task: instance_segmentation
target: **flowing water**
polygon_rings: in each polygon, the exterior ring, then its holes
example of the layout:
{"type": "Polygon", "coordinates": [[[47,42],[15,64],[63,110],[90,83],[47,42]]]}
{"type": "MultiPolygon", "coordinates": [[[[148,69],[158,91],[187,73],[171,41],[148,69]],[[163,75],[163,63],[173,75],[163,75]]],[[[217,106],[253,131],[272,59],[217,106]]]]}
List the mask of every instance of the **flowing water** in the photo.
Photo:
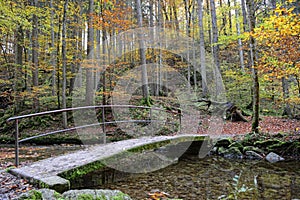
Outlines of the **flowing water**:
{"type": "Polygon", "coordinates": [[[272,164],[265,161],[227,160],[220,157],[208,157],[201,159],[189,157],[182,160],[176,164],[152,173],[140,174],[131,175],[124,180],[113,183],[102,185],[96,188],[114,189],[118,189],[130,195],[134,199],[140,200],[145,199],[150,199],[148,194],[157,191],[167,193],[172,198],[189,200],[212,199],[266,199],[270,200],[277,199],[300,199],[300,161],[274,163],[272,164]]]}

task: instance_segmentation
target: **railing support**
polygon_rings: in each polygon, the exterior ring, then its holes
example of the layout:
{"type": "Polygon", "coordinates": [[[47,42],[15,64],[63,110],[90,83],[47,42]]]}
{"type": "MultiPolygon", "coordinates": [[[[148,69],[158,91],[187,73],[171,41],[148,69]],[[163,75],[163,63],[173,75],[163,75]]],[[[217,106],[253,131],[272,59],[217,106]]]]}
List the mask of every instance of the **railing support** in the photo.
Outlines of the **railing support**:
{"type": "Polygon", "coordinates": [[[19,165],[19,129],[18,124],[19,126],[19,121],[17,118],[15,121],[15,130],[16,128],[15,133],[15,166],[18,167],[19,165]]]}

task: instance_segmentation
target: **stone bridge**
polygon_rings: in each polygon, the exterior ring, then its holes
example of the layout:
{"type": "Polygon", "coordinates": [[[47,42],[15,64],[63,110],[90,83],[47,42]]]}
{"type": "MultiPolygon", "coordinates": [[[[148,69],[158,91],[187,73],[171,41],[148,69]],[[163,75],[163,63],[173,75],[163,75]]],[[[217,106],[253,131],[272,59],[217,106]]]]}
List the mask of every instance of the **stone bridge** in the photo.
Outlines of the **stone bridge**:
{"type": "Polygon", "coordinates": [[[121,177],[125,177],[124,174],[143,173],[154,171],[175,163],[183,156],[188,154],[199,155],[200,149],[206,146],[203,151],[205,155],[208,151],[209,137],[205,135],[177,135],[175,136],[167,136],[145,137],[86,147],[86,149],[63,155],[42,160],[20,168],[11,169],[10,173],[28,180],[39,187],[44,187],[53,189],[59,192],[63,192],[72,189],[100,185],[117,179],[121,177]]]}

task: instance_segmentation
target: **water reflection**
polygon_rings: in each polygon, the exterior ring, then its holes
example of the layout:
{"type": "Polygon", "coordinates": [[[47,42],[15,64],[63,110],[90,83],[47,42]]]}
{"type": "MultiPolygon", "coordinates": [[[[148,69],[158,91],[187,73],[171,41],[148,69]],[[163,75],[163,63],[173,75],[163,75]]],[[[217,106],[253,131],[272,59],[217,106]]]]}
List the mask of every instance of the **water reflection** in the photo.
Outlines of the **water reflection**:
{"type": "Polygon", "coordinates": [[[229,160],[219,157],[208,157],[201,159],[190,157],[182,160],[178,163],[161,170],[154,172],[145,174],[131,175],[124,180],[109,184],[99,186],[98,188],[114,189],[118,189],[128,194],[133,198],[139,200],[148,198],[146,195],[152,191],[160,191],[168,193],[173,198],[192,200],[207,199],[290,199],[300,199],[300,162],[286,162],[270,164],[264,161],[237,161],[229,160]]]}

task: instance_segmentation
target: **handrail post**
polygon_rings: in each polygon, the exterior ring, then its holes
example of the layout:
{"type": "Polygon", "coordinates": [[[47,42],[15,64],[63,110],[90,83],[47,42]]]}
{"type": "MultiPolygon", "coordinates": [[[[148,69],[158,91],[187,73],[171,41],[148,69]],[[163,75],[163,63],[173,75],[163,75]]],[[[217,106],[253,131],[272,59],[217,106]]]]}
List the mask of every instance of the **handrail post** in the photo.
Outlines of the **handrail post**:
{"type": "Polygon", "coordinates": [[[15,121],[15,130],[16,128],[15,135],[15,164],[17,168],[19,165],[19,128],[18,126],[19,122],[17,118],[15,121]]]}
{"type": "Polygon", "coordinates": [[[103,126],[102,124],[103,128],[104,135],[103,142],[105,145],[106,141],[106,137],[105,122],[105,108],[106,107],[102,106],[102,120],[103,126]]]}

